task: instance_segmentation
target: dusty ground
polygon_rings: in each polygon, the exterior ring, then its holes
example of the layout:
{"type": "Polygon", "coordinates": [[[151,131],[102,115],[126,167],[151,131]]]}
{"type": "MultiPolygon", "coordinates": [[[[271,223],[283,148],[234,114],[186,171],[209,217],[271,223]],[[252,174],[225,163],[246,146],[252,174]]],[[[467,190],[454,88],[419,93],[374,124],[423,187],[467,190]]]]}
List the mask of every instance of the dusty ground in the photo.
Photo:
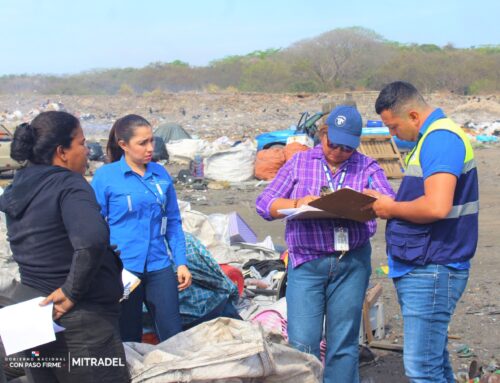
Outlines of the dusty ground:
{"type": "MultiPolygon", "coordinates": [[[[21,111],[25,119],[29,119],[29,111],[38,108],[40,104],[48,99],[52,101],[62,101],[68,111],[87,118],[83,123],[89,136],[106,136],[107,132],[92,130],[92,126],[109,127],[116,117],[132,112],[142,114],[152,122],[171,121],[179,122],[191,133],[211,140],[224,135],[237,139],[254,136],[260,132],[286,128],[296,122],[301,112],[306,111],[313,112],[321,110],[321,104],[329,102],[341,102],[346,94],[296,95],[220,94],[180,93],[161,95],[155,98],[137,97],[99,97],[57,96],[49,97],[37,95],[10,96],[0,95],[0,115],[7,123],[6,116],[16,110],[21,111]]],[[[480,362],[487,364],[492,357],[500,358],[500,278],[500,234],[500,145],[476,149],[480,180],[480,237],[476,256],[473,261],[468,287],[458,306],[450,328],[450,333],[459,339],[450,340],[450,354],[456,371],[467,367],[471,360],[458,358],[456,351],[464,343],[472,349],[480,362]]],[[[257,180],[226,190],[197,191],[179,188],[178,193],[180,198],[191,202],[193,209],[209,214],[236,211],[246,220],[262,239],[267,235],[271,235],[275,244],[284,245],[284,225],[282,221],[266,222],[255,213],[254,203],[263,186],[256,187],[257,180]]],[[[498,96],[478,97],[467,97],[450,94],[434,94],[425,96],[434,105],[440,106],[459,123],[493,121],[500,119],[500,105],[498,96]]],[[[385,246],[383,235],[385,224],[381,221],[379,229],[372,242],[373,252],[372,263],[374,272],[371,281],[382,283],[384,290],[382,299],[385,305],[385,318],[388,342],[402,345],[402,320],[392,283],[388,278],[375,274],[376,268],[386,264],[385,246]]],[[[405,382],[400,354],[376,351],[379,356],[378,362],[361,369],[366,382],[405,382]]],[[[373,107],[377,92],[356,92],[352,95],[365,119],[376,118],[373,107]]],[[[168,165],[171,174],[176,175],[180,167],[168,165]]]]}

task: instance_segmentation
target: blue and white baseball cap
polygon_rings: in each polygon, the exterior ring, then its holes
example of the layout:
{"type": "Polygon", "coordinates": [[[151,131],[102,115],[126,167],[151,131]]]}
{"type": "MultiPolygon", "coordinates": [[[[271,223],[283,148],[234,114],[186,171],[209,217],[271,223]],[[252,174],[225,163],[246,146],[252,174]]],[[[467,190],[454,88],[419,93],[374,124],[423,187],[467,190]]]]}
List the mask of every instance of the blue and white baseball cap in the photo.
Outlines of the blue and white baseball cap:
{"type": "Polygon", "coordinates": [[[357,109],[353,106],[340,105],[333,109],[326,120],[326,123],[328,127],[328,138],[331,143],[334,144],[346,145],[354,149],[358,148],[363,125],[361,116],[357,109]]]}

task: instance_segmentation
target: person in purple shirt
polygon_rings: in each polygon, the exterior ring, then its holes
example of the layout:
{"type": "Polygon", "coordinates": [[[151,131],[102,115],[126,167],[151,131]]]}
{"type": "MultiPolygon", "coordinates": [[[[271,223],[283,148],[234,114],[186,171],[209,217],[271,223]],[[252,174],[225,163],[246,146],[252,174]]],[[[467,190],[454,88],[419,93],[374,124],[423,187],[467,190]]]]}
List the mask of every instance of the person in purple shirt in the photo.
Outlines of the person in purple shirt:
{"type": "MultiPolygon", "coordinates": [[[[319,356],[324,324],[327,347],[325,359],[324,382],[358,382],[358,339],[363,303],[371,270],[371,248],[369,239],[376,231],[375,219],[364,223],[341,219],[290,220],[286,224],[285,237],[289,252],[288,281],[286,295],[287,302],[289,343],[297,349],[319,356]]],[[[321,143],[308,151],[298,153],[283,166],[274,179],[259,196],[256,201],[256,210],[264,219],[271,220],[284,217],[277,210],[288,208],[297,208],[318,198],[323,190],[333,191],[347,187],[361,192],[368,187],[388,196],[395,195],[382,169],[375,160],[358,152],[362,127],[362,117],[354,106],[338,106],[330,114],[319,132],[321,143]]]]}

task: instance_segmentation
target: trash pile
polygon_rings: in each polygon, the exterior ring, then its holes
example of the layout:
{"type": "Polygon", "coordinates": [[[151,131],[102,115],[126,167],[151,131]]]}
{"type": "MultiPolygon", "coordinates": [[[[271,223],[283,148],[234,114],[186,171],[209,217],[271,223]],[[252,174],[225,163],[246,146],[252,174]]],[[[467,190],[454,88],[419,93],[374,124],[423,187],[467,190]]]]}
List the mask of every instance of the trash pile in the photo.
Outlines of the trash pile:
{"type": "MultiPolygon", "coordinates": [[[[493,358],[489,361],[487,365],[482,365],[475,359],[471,361],[469,365],[465,364],[461,366],[463,367],[457,372],[456,377],[458,383],[500,383],[500,363],[493,358]]],[[[465,348],[463,347],[456,352],[462,351],[465,348]]],[[[465,346],[467,352],[469,347],[465,346]]]]}
{"type": "Polygon", "coordinates": [[[496,143],[500,141],[500,120],[497,120],[493,122],[484,122],[478,123],[470,122],[466,122],[463,127],[467,134],[471,142],[484,143],[496,143]]]}
{"type": "Polygon", "coordinates": [[[15,123],[16,125],[26,121],[29,121],[35,117],[42,112],[47,111],[65,111],[66,109],[63,103],[60,101],[53,102],[49,100],[46,100],[38,105],[38,107],[30,109],[26,114],[17,109],[12,111],[8,111],[0,112],[0,123],[15,123]]]}

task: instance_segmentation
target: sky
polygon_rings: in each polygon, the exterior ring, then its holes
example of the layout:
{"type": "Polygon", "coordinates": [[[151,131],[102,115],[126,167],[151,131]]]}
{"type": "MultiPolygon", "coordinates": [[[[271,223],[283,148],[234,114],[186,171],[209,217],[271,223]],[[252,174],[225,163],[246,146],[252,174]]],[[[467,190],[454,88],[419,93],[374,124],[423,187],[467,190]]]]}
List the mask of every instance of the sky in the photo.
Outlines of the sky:
{"type": "Polygon", "coordinates": [[[0,76],[12,74],[70,74],[88,70],[109,68],[142,67],[154,62],[184,61],[194,66],[203,66],[214,60],[271,48],[285,48],[298,41],[315,37],[332,29],[358,26],[370,29],[387,39],[403,43],[434,44],[443,46],[449,43],[460,48],[490,44],[500,44],[500,0],[490,0],[298,0],[0,0],[0,76]]]}

